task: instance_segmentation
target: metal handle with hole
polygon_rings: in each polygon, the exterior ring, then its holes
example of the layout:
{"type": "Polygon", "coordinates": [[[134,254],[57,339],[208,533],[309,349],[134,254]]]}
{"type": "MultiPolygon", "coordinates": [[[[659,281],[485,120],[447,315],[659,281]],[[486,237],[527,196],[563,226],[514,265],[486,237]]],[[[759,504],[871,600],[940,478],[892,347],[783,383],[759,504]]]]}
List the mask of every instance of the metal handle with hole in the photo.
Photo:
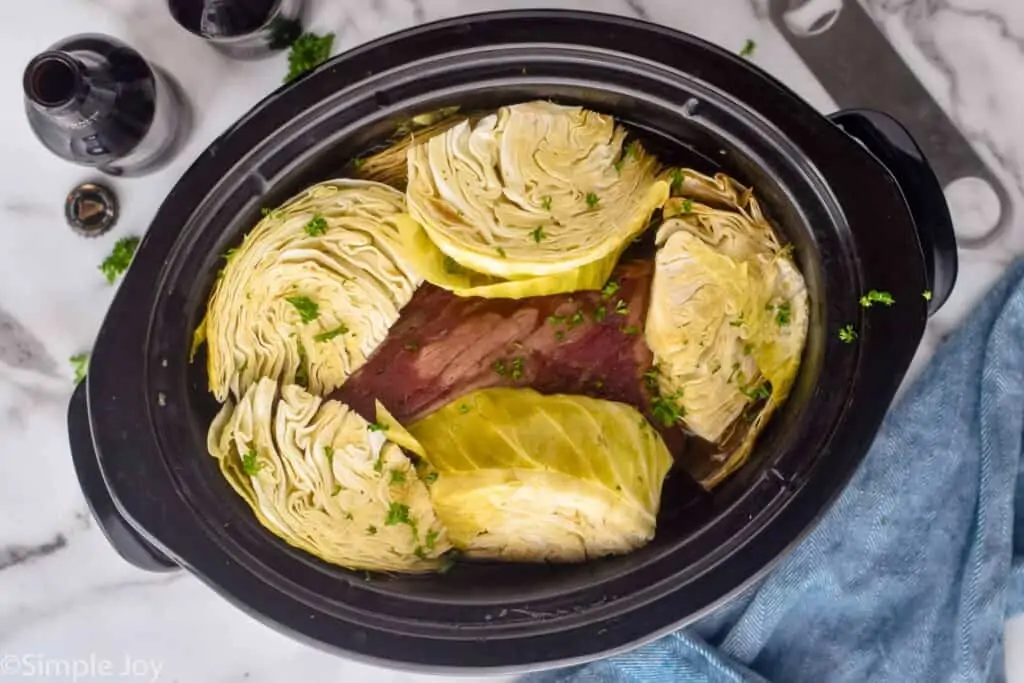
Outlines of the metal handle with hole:
{"type": "Polygon", "coordinates": [[[970,185],[999,205],[989,221],[977,216],[978,225],[957,224],[958,242],[961,247],[975,249],[983,247],[999,237],[1010,223],[1012,205],[1006,189],[916,77],[872,19],[856,0],[768,0],[771,21],[810,69],[840,108],[870,108],[887,112],[907,127],[920,146],[948,196],[970,185]]]}

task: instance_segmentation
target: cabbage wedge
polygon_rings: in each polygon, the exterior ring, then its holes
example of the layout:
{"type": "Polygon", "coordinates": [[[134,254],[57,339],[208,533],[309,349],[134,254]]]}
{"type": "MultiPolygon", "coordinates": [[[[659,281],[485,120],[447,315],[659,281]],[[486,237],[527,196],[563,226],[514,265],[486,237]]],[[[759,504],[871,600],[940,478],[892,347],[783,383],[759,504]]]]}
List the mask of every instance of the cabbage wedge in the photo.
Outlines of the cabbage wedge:
{"type": "Polygon", "coordinates": [[[717,456],[682,463],[705,488],[713,488],[744,462],[769,417],[788,396],[798,370],[807,333],[809,311],[806,285],[787,249],[782,248],[751,192],[723,174],[711,178],[692,171],[673,171],[673,186],[680,195],[668,201],[663,210],[664,221],[656,233],[657,254],[645,335],[656,361],[659,401],[673,402],[677,409],[672,411],[689,431],[719,447],[717,456]]]}
{"type": "Polygon", "coordinates": [[[221,403],[231,395],[239,398],[260,378],[267,377],[288,384],[301,384],[320,396],[336,389],[360,366],[384,338],[421,281],[403,259],[398,230],[386,220],[405,211],[403,194],[387,186],[367,181],[335,180],[315,185],[264,217],[237,249],[233,250],[210,298],[205,320],[196,337],[208,342],[208,371],[210,390],[221,403]]]}
{"type": "Polygon", "coordinates": [[[657,178],[658,162],[635,141],[625,145],[626,131],[610,117],[578,107],[535,101],[505,107],[474,122],[465,120],[409,150],[407,200],[409,211],[438,249],[461,267],[480,274],[513,281],[571,272],[620,253],[627,244],[645,229],[652,214],[669,197],[669,182],[657,178]]]}
{"type": "Polygon", "coordinates": [[[631,406],[581,396],[559,395],[546,396],[529,389],[485,389],[465,395],[408,427],[436,481],[430,485],[431,499],[453,545],[469,557],[524,562],[577,562],[602,556],[626,553],[644,545],[654,537],[662,485],[673,461],[658,432],[631,406]]]}
{"type": "Polygon", "coordinates": [[[212,423],[208,435],[208,447],[230,485],[247,502],[262,525],[288,543],[327,561],[353,570],[427,572],[443,566],[441,555],[451,548],[446,533],[434,514],[426,487],[399,446],[388,439],[386,430],[378,430],[338,401],[324,401],[295,385],[285,385],[279,392],[275,381],[261,378],[236,403],[228,402],[212,423]]]}
{"type": "Polygon", "coordinates": [[[430,283],[464,297],[499,298],[517,299],[586,290],[597,290],[604,286],[615,267],[621,254],[621,249],[601,259],[578,268],[550,275],[511,280],[505,280],[475,272],[463,267],[442,252],[430,239],[421,225],[407,215],[391,218],[401,237],[401,248],[404,259],[417,274],[430,283]]]}

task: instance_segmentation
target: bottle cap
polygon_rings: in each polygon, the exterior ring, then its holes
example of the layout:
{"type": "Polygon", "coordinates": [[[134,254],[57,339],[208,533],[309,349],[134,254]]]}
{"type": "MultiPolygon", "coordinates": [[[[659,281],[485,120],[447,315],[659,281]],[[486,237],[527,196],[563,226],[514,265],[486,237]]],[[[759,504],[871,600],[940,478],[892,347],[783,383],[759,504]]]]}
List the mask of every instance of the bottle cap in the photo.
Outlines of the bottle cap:
{"type": "Polygon", "coordinates": [[[113,192],[105,186],[90,182],[79,185],[68,194],[65,204],[65,218],[74,231],[86,237],[96,237],[109,231],[116,223],[119,213],[117,199],[113,192]]]}

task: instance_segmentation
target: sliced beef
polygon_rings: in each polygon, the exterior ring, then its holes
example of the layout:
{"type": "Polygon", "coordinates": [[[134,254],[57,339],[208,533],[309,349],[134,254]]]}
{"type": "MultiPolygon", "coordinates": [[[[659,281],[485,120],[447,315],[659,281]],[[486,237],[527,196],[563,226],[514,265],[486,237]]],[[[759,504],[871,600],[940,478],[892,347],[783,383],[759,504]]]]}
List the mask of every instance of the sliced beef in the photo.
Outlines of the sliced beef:
{"type": "Polygon", "coordinates": [[[619,289],[535,297],[520,300],[464,298],[430,285],[423,285],[402,312],[402,316],[367,363],[332,395],[372,420],[375,399],[379,399],[400,422],[409,423],[474,390],[500,386],[531,387],[543,393],[581,394],[632,404],[646,413],[649,399],[642,374],[651,367],[652,357],[642,334],[649,296],[653,265],[648,261],[637,261],[620,266],[611,278],[619,289]]]}

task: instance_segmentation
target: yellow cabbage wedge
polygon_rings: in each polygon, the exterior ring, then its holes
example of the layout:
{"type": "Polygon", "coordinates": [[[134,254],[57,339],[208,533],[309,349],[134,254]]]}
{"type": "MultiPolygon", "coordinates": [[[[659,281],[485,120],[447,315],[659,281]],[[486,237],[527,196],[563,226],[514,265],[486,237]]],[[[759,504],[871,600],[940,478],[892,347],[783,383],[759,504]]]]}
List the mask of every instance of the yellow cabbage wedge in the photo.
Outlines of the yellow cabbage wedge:
{"type": "Polygon", "coordinates": [[[403,259],[398,230],[388,219],[405,211],[403,194],[385,185],[366,181],[336,180],[315,185],[264,217],[230,256],[209,300],[206,319],[197,334],[197,343],[205,337],[208,344],[208,371],[210,390],[221,403],[231,394],[237,398],[262,377],[300,384],[317,394],[327,394],[341,385],[382,341],[421,281],[403,259]]]}
{"type": "Polygon", "coordinates": [[[688,430],[718,447],[718,455],[681,462],[704,487],[713,488],[744,462],[768,419],[788,395],[798,370],[808,327],[808,296],[804,279],[790,257],[790,250],[782,247],[751,192],[723,174],[711,178],[689,170],[677,170],[672,173],[674,190],[680,194],[665,203],[664,220],[655,237],[658,248],[645,336],[655,358],[660,398],[655,401],[675,405],[668,413],[681,420],[688,430]]]}
{"type": "Polygon", "coordinates": [[[341,403],[319,398],[292,384],[279,389],[273,380],[263,378],[251,386],[236,405],[229,401],[213,421],[208,434],[208,448],[231,486],[247,502],[263,526],[283,540],[326,561],[351,569],[377,571],[428,572],[444,566],[443,554],[451,547],[444,528],[435,516],[426,487],[399,445],[389,440],[387,431],[378,429],[341,403]]]}
{"type": "Polygon", "coordinates": [[[556,276],[612,258],[646,228],[653,212],[669,197],[668,181],[657,178],[658,162],[635,141],[624,146],[626,131],[610,117],[586,109],[536,101],[505,107],[476,121],[465,120],[409,150],[407,198],[410,216],[422,225],[429,241],[461,268],[506,282],[556,276]]]}
{"type": "Polygon", "coordinates": [[[457,399],[407,428],[419,446],[431,479],[430,493],[437,515],[447,529],[450,542],[468,557],[521,562],[577,562],[608,555],[627,553],[646,544],[654,535],[662,485],[673,461],[659,433],[630,405],[578,396],[542,395],[532,390],[500,388],[476,391],[457,399]]]}

